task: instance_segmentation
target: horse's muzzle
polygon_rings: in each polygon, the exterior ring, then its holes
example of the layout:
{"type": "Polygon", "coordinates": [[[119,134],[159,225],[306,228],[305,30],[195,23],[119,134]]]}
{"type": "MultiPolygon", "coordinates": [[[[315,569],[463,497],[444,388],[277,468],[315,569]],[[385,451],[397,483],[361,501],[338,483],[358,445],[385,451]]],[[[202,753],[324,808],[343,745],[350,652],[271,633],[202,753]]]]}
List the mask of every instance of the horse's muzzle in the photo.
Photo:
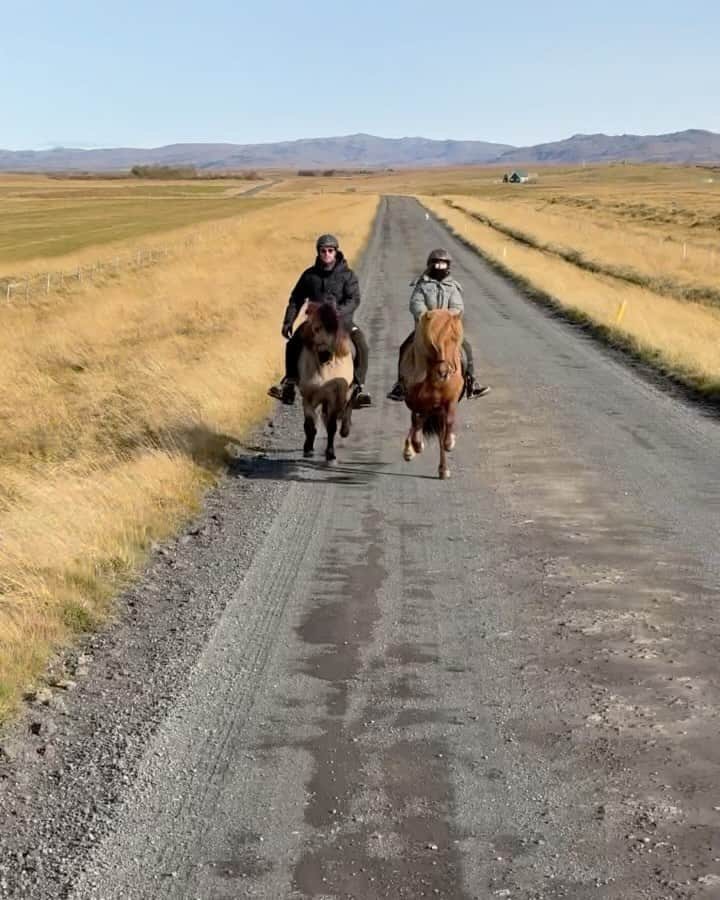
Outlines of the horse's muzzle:
{"type": "Polygon", "coordinates": [[[446,362],[437,363],[433,373],[433,380],[441,382],[447,381],[453,371],[453,367],[446,362]]]}

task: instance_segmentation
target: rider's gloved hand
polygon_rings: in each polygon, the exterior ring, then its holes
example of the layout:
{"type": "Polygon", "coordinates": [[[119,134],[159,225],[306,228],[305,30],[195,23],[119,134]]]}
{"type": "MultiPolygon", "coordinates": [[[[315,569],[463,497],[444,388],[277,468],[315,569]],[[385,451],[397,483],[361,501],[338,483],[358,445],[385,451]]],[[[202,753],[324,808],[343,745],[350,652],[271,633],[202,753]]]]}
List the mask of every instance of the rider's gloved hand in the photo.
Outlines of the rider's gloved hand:
{"type": "Polygon", "coordinates": [[[292,335],[293,324],[297,314],[297,311],[291,303],[288,304],[284,314],[282,327],[281,329],[281,333],[283,337],[289,340],[292,335]]]}

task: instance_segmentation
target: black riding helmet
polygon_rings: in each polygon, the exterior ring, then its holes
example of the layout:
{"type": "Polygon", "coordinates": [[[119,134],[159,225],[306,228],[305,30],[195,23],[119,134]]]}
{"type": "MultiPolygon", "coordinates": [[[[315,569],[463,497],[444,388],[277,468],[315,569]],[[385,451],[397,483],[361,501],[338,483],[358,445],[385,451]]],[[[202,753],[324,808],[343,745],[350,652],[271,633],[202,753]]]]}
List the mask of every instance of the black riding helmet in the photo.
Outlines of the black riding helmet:
{"type": "Polygon", "coordinates": [[[339,250],[339,241],[333,234],[322,234],[317,238],[316,245],[316,249],[319,253],[320,249],[324,247],[332,247],[339,250]]]}
{"type": "Polygon", "coordinates": [[[449,269],[452,262],[452,258],[450,254],[447,250],[440,248],[431,251],[428,256],[426,264],[428,268],[432,267],[435,262],[446,262],[449,269]]]}

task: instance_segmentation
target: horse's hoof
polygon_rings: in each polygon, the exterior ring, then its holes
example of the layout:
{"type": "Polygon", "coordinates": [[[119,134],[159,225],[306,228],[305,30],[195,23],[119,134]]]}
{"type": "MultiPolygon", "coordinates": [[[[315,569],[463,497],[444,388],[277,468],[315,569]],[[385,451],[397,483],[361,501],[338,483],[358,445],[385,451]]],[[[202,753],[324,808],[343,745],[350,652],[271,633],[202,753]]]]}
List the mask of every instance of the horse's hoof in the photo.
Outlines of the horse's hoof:
{"type": "Polygon", "coordinates": [[[456,443],[456,435],[452,433],[446,443],[445,448],[447,452],[451,452],[454,450],[456,443]]]}
{"type": "Polygon", "coordinates": [[[304,449],[303,452],[303,457],[305,458],[309,458],[313,457],[314,453],[315,452],[311,449],[304,449]]]}
{"type": "Polygon", "coordinates": [[[341,427],[340,431],[340,435],[342,438],[346,438],[349,436],[350,432],[350,426],[345,424],[344,423],[341,427]]]}
{"type": "Polygon", "coordinates": [[[326,462],[327,466],[332,467],[336,467],[337,465],[337,459],[334,455],[333,457],[326,457],[326,462]]]}
{"type": "Polygon", "coordinates": [[[418,454],[422,453],[424,449],[424,444],[421,440],[420,442],[413,442],[412,447],[413,451],[418,454]]]}
{"type": "Polygon", "coordinates": [[[447,468],[444,469],[442,468],[440,469],[439,470],[439,478],[443,480],[449,479],[450,477],[450,470],[447,468]]]}
{"type": "Polygon", "coordinates": [[[405,446],[403,453],[403,457],[406,462],[410,462],[415,456],[415,452],[409,444],[405,446]]]}

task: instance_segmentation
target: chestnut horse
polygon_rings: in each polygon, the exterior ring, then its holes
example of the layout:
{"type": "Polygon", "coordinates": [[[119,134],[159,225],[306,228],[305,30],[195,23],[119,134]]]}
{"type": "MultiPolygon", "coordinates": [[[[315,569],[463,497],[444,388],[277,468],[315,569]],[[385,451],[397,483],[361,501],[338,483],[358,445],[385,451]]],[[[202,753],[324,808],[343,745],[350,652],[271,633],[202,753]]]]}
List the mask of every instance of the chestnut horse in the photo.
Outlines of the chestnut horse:
{"type": "Polygon", "coordinates": [[[341,421],[340,435],[345,438],[350,434],[352,406],[350,389],[353,379],[353,364],[351,339],[343,328],[334,302],[330,298],[319,302],[308,303],[306,311],[307,320],[303,325],[303,347],[299,361],[299,389],[303,400],[305,440],[303,451],[306,458],[312,456],[317,432],[318,410],[321,411],[327,434],[326,460],[332,464],[336,459],[334,444],[338,421],[341,421]]]}
{"type": "Polygon", "coordinates": [[[417,322],[413,341],[404,352],[400,361],[400,374],[406,389],[405,401],[412,414],[411,426],[404,445],[404,460],[409,461],[424,449],[423,435],[437,434],[440,446],[439,478],[444,479],[450,476],[446,453],[453,449],[455,442],[454,430],[456,409],[464,387],[461,360],[461,350],[463,331],[461,312],[455,310],[437,309],[424,312],[417,322]]]}

